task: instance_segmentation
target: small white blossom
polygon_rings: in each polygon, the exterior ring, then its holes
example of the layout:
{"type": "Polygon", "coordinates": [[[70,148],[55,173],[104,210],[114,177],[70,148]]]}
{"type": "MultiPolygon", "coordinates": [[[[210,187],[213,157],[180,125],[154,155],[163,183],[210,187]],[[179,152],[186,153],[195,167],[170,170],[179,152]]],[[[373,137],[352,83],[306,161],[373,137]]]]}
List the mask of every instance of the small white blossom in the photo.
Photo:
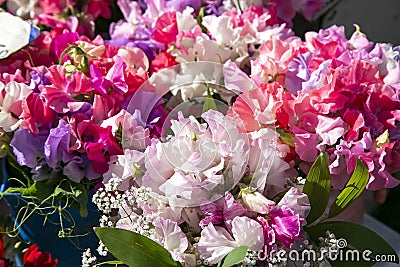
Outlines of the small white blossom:
{"type": "Polygon", "coordinates": [[[83,252],[82,257],[82,266],[80,267],[90,267],[94,265],[97,259],[96,257],[91,254],[91,251],[89,247],[87,250],[83,252]]]}

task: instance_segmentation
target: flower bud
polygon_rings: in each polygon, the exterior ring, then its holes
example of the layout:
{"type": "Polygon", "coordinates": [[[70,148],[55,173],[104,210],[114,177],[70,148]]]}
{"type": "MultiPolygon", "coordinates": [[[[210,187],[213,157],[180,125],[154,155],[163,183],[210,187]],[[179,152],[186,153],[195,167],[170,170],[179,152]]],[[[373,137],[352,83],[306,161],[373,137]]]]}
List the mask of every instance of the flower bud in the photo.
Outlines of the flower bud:
{"type": "Polygon", "coordinates": [[[259,192],[257,191],[253,192],[248,188],[244,189],[242,189],[241,193],[244,206],[250,211],[256,212],[262,214],[268,214],[273,210],[275,206],[275,202],[266,198],[266,197],[259,192]]]}

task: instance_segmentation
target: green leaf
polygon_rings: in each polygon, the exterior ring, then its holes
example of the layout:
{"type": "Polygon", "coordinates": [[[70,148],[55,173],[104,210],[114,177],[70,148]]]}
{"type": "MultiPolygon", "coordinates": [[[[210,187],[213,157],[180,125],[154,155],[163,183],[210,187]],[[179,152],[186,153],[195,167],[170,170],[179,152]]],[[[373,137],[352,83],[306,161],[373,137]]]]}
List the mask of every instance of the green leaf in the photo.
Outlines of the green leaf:
{"type": "Polygon", "coordinates": [[[53,194],[54,187],[59,183],[59,179],[49,179],[42,181],[38,181],[34,183],[25,190],[22,194],[24,196],[31,196],[35,197],[41,201],[45,200],[46,199],[53,194]]]}
{"type": "Polygon", "coordinates": [[[329,200],[331,183],[331,179],[328,166],[328,157],[326,153],[321,152],[320,154],[312,166],[306,178],[306,182],[303,189],[303,193],[307,194],[310,201],[311,210],[306,220],[309,224],[313,222],[317,219],[323,214],[325,210],[329,200]]]}
{"type": "Polygon", "coordinates": [[[243,261],[247,254],[247,252],[249,248],[248,246],[241,246],[237,248],[236,248],[229,253],[225,258],[224,263],[223,261],[222,267],[230,267],[240,263],[243,261]]]}
{"type": "Polygon", "coordinates": [[[203,18],[205,16],[204,7],[201,7],[201,8],[198,15],[196,19],[198,24],[202,30],[203,33],[206,33],[207,32],[207,28],[202,24],[203,18]]]}
{"type": "MultiPolygon", "coordinates": [[[[348,222],[336,221],[321,223],[311,227],[305,227],[305,230],[313,242],[317,244],[319,243],[319,237],[325,237],[327,230],[335,234],[336,239],[342,238],[346,240],[349,247],[356,249],[362,252],[368,250],[372,252],[368,257],[373,258],[377,255],[392,255],[396,258],[394,262],[399,263],[399,259],[395,250],[381,237],[371,230],[361,225],[356,224],[348,222]]],[[[340,262],[334,262],[339,266],[340,262]]],[[[350,266],[349,264],[341,266],[350,266]]]]}
{"type": "Polygon", "coordinates": [[[115,257],[131,267],[141,267],[145,266],[154,267],[158,266],[169,267],[176,267],[181,266],[180,263],[174,261],[171,257],[169,252],[157,243],[146,237],[136,233],[127,230],[115,228],[108,228],[105,227],[101,228],[94,228],[95,232],[99,238],[111,253],[115,257]]]}
{"type": "Polygon", "coordinates": [[[214,99],[212,96],[210,88],[208,84],[205,84],[205,85],[207,88],[207,96],[205,100],[205,102],[203,108],[203,113],[211,109],[214,110],[218,110],[214,99]]]}
{"type": "Polygon", "coordinates": [[[280,141],[292,147],[294,147],[294,135],[289,133],[282,129],[277,128],[276,130],[280,135],[280,141]]]}
{"type": "Polygon", "coordinates": [[[352,201],[359,197],[364,190],[369,180],[370,175],[367,168],[364,163],[357,159],[356,167],[350,179],[344,188],[338,196],[335,201],[330,208],[329,217],[333,217],[338,215],[350,205],[352,201]]]}

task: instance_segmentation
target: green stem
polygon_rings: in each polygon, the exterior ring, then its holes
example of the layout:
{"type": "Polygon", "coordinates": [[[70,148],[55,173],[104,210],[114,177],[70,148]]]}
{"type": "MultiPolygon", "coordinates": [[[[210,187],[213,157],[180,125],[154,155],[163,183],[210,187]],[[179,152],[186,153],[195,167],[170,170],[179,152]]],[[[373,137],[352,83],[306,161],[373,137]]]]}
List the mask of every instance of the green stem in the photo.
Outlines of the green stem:
{"type": "Polygon", "coordinates": [[[107,264],[115,264],[116,266],[118,265],[125,264],[124,262],[120,261],[109,261],[105,262],[99,263],[93,266],[95,267],[107,264]]]}

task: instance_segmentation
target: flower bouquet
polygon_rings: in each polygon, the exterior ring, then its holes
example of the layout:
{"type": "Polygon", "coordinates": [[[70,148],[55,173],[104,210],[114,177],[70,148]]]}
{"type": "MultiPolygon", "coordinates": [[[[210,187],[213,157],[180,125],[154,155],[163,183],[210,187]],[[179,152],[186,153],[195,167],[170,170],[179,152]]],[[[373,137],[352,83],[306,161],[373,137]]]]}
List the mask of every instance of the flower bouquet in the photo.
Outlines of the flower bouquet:
{"type": "Polygon", "coordinates": [[[10,12],[30,18],[43,30],[33,43],[0,62],[2,99],[2,150],[12,168],[21,173],[5,193],[18,192],[27,200],[25,208],[46,214],[61,213],[62,234],[66,235],[63,213],[67,207],[75,207],[85,216],[88,192],[96,186],[92,200],[102,214],[96,233],[101,241],[97,252],[103,257],[110,253],[117,259],[100,263],[87,249],[82,256],[82,266],[96,266],[107,263],[134,266],[234,266],[335,265],[355,263],[369,265],[385,256],[386,261],[399,262],[395,251],[379,236],[361,225],[338,220],[338,216],[366,190],[377,190],[397,186],[400,182],[395,176],[399,169],[399,126],[400,117],[398,48],[388,44],[373,44],[357,29],[350,39],[345,37],[343,27],[336,26],[317,32],[307,32],[303,41],[289,27],[297,10],[309,19],[325,4],[320,1],[272,1],[264,5],[255,1],[121,1],[117,3],[124,18],[110,24],[109,38],[94,37],[93,21],[99,16],[111,17],[110,2],[100,1],[58,3],[50,9],[44,2],[34,8],[20,9],[7,2],[10,12]]]}

